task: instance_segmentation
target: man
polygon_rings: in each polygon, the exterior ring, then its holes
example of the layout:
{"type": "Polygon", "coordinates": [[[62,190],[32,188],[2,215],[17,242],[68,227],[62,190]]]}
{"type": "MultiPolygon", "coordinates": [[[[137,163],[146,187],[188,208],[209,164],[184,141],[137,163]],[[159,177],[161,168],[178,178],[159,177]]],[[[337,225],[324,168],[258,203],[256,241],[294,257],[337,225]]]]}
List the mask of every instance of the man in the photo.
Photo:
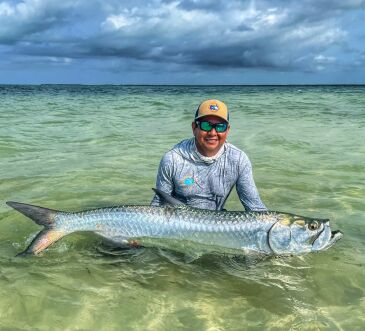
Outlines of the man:
{"type": "MultiPolygon", "coordinates": [[[[232,189],[236,184],[236,189],[241,202],[247,211],[262,211],[267,210],[260,198],[253,179],[251,164],[245,153],[226,141],[230,129],[228,109],[224,103],[218,100],[206,100],[200,104],[196,112],[192,127],[194,137],[182,141],[165,154],[161,160],[157,176],[156,188],[169,194],[188,205],[199,208],[214,210],[222,210],[232,189]]],[[[150,204],[157,206],[163,203],[156,194],[150,204]]]]}

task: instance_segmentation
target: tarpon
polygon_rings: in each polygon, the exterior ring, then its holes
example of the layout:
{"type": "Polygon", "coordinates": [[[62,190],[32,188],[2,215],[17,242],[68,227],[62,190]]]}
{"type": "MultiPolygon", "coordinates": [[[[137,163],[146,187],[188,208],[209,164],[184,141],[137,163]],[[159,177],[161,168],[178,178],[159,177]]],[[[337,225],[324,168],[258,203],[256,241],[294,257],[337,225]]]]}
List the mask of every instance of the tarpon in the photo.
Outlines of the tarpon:
{"type": "Polygon", "coordinates": [[[325,250],[332,246],[344,235],[339,231],[331,231],[328,219],[321,219],[305,217],[288,213],[272,211],[259,212],[219,211],[203,210],[187,206],[163,192],[155,190],[168,204],[160,207],[150,206],[129,205],[95,209],[78,212],[68,212],[55,210],[32,205],[9,201],[7,204],[18,211],[44,227],[22,254],[38,254],[63,237],[74,232],[85,231],[91,231],[118,245],[123,245],[151,247],[159,247],[190,254],[218,253],[240,255],[250,252],[268,255],[294,255],[325,250]]]}

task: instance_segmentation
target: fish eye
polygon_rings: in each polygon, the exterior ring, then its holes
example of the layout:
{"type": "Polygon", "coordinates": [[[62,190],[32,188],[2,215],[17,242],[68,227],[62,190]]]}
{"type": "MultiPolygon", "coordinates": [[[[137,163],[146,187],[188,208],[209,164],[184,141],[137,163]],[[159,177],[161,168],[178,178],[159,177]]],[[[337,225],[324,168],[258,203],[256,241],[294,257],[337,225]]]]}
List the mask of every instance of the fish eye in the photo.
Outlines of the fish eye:
{"type": "Polygon", "coordinates": [[[316,221],[312,221],[312,222],[308,224],[308,229],[312,231],[317,230],[319,227],[319,223],[316,221]]]}

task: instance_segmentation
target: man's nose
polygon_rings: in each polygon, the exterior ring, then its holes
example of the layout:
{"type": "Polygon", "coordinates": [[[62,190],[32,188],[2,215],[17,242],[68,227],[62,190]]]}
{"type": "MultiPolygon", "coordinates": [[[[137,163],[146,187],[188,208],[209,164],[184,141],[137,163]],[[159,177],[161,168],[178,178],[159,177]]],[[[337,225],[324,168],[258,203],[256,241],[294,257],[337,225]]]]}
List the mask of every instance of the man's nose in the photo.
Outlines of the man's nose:
{"type": "Polygon", "coordinates": [[[207,133],[210,135],[217,135],[217,132],[215,128],[214,127],[207,133]]]}

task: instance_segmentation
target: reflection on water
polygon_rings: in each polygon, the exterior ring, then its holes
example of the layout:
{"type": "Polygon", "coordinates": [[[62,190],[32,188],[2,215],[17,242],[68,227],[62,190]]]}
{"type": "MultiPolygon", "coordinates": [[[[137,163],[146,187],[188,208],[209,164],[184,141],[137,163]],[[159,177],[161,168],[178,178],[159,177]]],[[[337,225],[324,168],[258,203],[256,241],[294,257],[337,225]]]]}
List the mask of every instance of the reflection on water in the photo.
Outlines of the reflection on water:
{"type": "MultiPolygon", "coordinates": [[[[243,87],[33,86],[18,87],[0,86],[0,330],[28,329],[49,330],[50,326],[60,330],[93,329],[114,330],[143,328],[149,330],[183,329],[204,330],[362,330],[365,324],[364,211],[365,154],[364,87],[300,87],[300,93],[297,87],[243,87]],[[327,252],[285,258],[235,257],[210,255],[197,258],[164,250],[146,248],[117,250],[108,247],[92,234],[71,234],[37,257],[17,258],[16,254],[23,250],[39,230],[37,225],[4,205],[6,200],[16,200],[58,209],[73,211],[118,204],[148,204],[152,197],[156,171],[161,155],[180,140],[191,135],[190,124],[193,112],[200,100],[214,96],[227,102],[231,110],[232,126],[230,141],[247,152],[253,164],[254,176],[263,201],[272,209],[321,218],[330,218],[333,228],[343,231],[345,237],[327,252]]],[[[234,191],[226,206],[230,211],[243,209],[234,191]]]]}

